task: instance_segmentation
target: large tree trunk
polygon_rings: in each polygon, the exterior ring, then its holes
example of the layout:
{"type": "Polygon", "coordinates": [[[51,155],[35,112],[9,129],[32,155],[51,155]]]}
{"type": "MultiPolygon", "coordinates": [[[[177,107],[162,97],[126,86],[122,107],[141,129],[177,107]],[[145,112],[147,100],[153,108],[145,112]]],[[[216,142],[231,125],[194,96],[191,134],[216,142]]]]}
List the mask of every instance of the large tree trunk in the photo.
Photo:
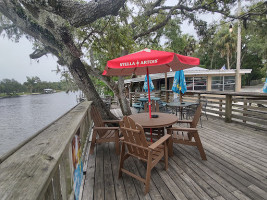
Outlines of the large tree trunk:
{"type": "Polygon", "coordinates": [[[104,103],[97,92],[92,82],[85,69],[85,67],[79,58],[77,58],[73,57],[69,67],[70,72],[79,88],[83,91],[89,101],[93,101],[93,104],[97,107],[101,114],[104,119],[116,119],[116,118],[105,105],[104,103]]]}
{"type": "Polygon", "coordinates": [[[123,77],[119,77],[118,82],[118,88],[117,92],[118,92],[116,95],[118,98],[120,105],[123,115],[131,115],[132,113],[130,107],[129,101],[126,98],[124,91],[125,87],[124,89],[124,79],[123,77]]]}

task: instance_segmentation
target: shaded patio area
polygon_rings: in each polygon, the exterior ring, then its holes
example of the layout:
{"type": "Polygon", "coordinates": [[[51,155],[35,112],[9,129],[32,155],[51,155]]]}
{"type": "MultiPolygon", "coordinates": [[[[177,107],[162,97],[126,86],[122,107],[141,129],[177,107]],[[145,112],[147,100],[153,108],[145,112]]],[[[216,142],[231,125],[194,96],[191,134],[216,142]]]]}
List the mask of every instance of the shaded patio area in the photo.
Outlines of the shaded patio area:
{"type": "MultiPolygon", "coordinates": [[[[93,199],[97,200],[102,199],[154,199],[164,199],[168,200],[173,199],[214,199],[218,200],[225,199],[267,199],[267,134],[248,127],[233,123],[226,123],[222,120],[216,119],[211,119],[207,120],[203,116],[203,128],[198,126],[200,137],[207,156],[207,161],[202,161],[197,148],[178,144],[174,144],[174,156],[169,158],[169,167],[167,171],[164,171],[164,164],[160,163],[152,170],[150,191],[145,197],[143,183],[124,174],[122,179],[118,179],[119,157],[115,153],[115,149],[114,144],[104,144],[98,145],[95,149],[95,154],[89,156],[83,193],[83,199],[93,199]]],[[[145,176],[145,164],[141,161],[130,158],[125,163],[126,168],[139,175],[145,176]]]]}

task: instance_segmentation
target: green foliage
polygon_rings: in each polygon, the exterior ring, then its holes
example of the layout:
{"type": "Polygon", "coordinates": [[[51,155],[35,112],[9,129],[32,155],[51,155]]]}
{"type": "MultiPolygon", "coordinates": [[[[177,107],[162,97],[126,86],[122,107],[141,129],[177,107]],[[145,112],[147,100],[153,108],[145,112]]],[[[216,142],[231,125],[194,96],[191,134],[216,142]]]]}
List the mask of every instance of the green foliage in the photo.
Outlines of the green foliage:
{"type": "Polygon", "coordinates": [[[260,58],[257,54],[249,54],[245,56],[243,61],[242,68],[247,69],[252,69],[252,73],[250,74],[246,74],[242,80],[242,84],[245,85],[250,85],[250,81],[253,80],[258,80],[266,77],[266,68],[262,62],[260,58]]]}
{"type": "Polygon", "coordinates": [[[171,20],[170,20],[168,24],[164,27],[164,35],[166,40],[165,44],[166,48],[171,49],[171,51],[184,55],[191,55],[195,50],[196,45],[196,41],[193,36],[191,36],[187,34],[182,34],[182,32],[180,29],[180,23],[181,25],[180,19],[176,18],[171,20]]]}
{"type": "MultiPolygon", "coordinates": [[[[55,82],[51,82],[41,81],[39,77],[35,76],[36,77],[27,77],[27,81],[22,84],[17,81],[13,79],[4,79],[0,81],[0,94],[4,94],[10,96],[17,95],[20,93],[43,93],[44,89],[50,88],[51,89],[59,91],[68,91],[70,90],[67,82],[65,81],[55,82]]],[[[75,89],[77,90],[77,86],[75,89]]]]}
{"type": "Polygon", "coordinates": [[[114,92],[113,94],[112,90],[110,90],[104,82],[94,77],[91,77],[92,80],[98,93],[101,95],[107,95],[114,96],[114,92]]]}
{"type": "Polygon", "coordinates": [[[14,95],[20,92],[24,92],[26,88],[18,82],[16,80],[12,79],[2,79],[4,80],[0,81],[0,93],[4,93],[8,95],[14,95]]]}

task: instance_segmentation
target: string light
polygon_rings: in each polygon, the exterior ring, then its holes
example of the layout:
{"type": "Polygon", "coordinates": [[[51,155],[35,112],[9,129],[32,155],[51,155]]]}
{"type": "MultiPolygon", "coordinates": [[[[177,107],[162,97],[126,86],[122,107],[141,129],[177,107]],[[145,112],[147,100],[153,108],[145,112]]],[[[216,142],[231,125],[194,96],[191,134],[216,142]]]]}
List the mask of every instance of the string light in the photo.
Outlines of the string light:
{"type": "Polygon", "coordinates": [[[229,26],[229,32],[232,33],[233,31],[233,27],[231,23],[229,26]]]}

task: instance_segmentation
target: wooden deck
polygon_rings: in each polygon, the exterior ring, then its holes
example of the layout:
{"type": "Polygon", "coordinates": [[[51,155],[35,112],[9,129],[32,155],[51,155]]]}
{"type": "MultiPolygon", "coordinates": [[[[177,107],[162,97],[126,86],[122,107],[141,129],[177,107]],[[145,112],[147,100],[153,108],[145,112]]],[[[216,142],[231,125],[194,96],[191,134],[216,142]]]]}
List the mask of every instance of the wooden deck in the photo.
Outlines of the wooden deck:
{"type": "MultiPolygon", "coordinates": [[[[203,128],[199,127],[199,132],[207,157],[208,161],[202,161],[196,148],[182,145],[174,144],[174,156],[169,159],[169,167],[167,171],[163,171],[163,163],[158,164],[152,171],[150,192],[144,196],[144,184],[124,174],[122,179],[118,179],[118,170],[119,158],[115,153],[115,149],[113,144],[106,144],[98,145],[95,150],[95,154],[89,157],[83,194],[83,199],[93,199],[97,200],[104,199],[110,200],[115,199],[121,200],[144,199],[164,199],[168,200],[175,199],[190,199],[194,200],[201,199],[227,200],[234,199],[251,199],[255,200],[262,199],[267,199],[267,134],[235,123],[227,124],[221,120],[213,119],[206,120],[203,116],[203,128]]],[[[141,161],[130,158],[126,163],[126,167],[136,173],[144,176],[145,172],[145,165],[141,161]]]]}

